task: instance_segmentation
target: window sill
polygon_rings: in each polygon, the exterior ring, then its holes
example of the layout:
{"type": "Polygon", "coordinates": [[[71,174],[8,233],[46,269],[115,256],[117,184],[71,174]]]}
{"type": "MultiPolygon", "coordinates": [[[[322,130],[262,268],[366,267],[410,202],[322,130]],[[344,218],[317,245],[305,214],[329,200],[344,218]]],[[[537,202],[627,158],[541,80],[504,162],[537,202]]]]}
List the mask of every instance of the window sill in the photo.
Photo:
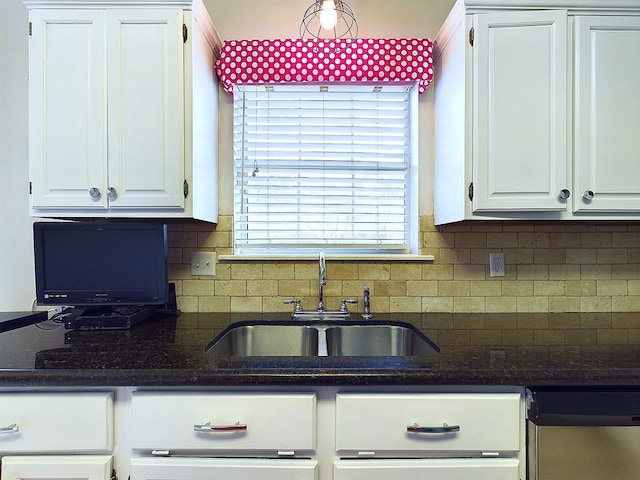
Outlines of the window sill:
{"type": "MultiPolygon", "coordinates": [[[[436,258],[432,255],[400,254],[326,254],[325,259],[331,261],[360,261],[365,262],[369,261],[394,262],[433,262],[436,258]]],[[[218,255],[218,261],[222,263],[247,262],[278,262],[291,261],[295,262],[300,261],[318,261],[318,255],[312,254],[272,254],[246,255],[218,255]]]]}

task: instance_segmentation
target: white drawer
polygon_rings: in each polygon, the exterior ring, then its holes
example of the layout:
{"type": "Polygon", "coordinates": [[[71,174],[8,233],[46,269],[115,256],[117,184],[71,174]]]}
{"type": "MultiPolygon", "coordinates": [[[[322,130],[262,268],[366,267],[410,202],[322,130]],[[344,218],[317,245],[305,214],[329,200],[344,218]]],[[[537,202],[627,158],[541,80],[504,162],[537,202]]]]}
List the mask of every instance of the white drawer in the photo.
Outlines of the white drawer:
{"type": "Polygon", "coordinates": [[[334,466],[334,480],[372,480],[424,479],[435,480],[449,480],[454,478],[458,480],[519,480],[519,461],[515,459],[432,459],[424,460],[408,459],[404,460],[391,459],[387,460],[373,460],[365,461],[351,460],[335,461],[334,466]]]}
{"type": "Polygon", "coordinates": [[[185,393],[137,391],[133,393],[132,406],[133,436],[132,448],[141,450],[234,451],[274,451],[289,454],[315,450],[316,424],[316,393],[251,393],[247,394],[233,393],[211,393],[207,392],[185,393]]]}
{"type": "Polygon", "coordinates": [[[451,456],[457,452],[469,456],[490,456],[519,450],[521,417],[520,410],[520,394],[337,394],[336,447],[338,452],[344,456],[416,455],[451,456]],[[453,431],[458,426],[460,431],[453,431]]]}
{"type": "Polygon", "coordinates": [[[33,479],[44,480],[67,479],[108,480],[112,478],[112,456],[82,455],[47,455],[43,456],[27,456],[3,457],[1,461],[2,465],[1,480],[14,480],[33,479]]]}
{"type": "Polygon", "coordinates": [[[0,453],[56,453],[63,452],[106,453],[113,449],[113,392],[70,392],[68,393],[0,393],[0,440],[0,453]]]}
{"type": "Polygon", "coordinates": [[[189,458],[185,457],[163,458],[150,458],[133,458],[131,462],[131,480],[171,480],[188,478],[190,480],[235,480],[239,479],[252,480],[317,480],[317,461],[310,459],[260,459],[254,458],[240,459],[218,458],[189,458]]]}

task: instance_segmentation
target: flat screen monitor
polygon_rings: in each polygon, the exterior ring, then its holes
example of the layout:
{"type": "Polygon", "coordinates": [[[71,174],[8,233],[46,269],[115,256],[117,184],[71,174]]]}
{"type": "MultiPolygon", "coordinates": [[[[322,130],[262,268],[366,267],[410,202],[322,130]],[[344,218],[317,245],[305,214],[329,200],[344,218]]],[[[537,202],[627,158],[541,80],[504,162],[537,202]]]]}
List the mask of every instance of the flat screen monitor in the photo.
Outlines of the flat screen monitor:
{"type": "Polygon", "coordinates": [[[37,303],[43,305],[60,305],[93,307],[102,306],[160,305],[166,303],[168,286],[167,273],[167,229],[165,224],[153,223],[101,222],[35,222],[34,228],[35,279],[37,303]]]}

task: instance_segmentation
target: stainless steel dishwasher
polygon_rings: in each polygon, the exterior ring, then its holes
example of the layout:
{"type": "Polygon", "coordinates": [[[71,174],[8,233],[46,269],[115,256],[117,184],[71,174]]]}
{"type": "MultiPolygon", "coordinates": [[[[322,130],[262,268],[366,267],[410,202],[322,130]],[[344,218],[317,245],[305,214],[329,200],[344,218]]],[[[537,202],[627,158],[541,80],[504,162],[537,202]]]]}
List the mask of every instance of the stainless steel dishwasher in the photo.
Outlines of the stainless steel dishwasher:
{"type": "Polygon", "coordinates": [[[556,390],[532,389],[527,391],[527,421],[528,480],[640,480],[640,390],[595,391],[591,390],[556,390]]]}

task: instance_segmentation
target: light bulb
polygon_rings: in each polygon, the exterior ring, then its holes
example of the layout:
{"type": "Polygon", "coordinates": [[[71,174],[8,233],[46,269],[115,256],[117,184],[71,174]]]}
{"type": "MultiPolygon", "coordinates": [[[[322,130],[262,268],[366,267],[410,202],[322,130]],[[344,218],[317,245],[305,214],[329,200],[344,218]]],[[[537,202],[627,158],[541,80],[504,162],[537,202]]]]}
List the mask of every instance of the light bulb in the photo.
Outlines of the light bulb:
{"type": "Polygon", "coordinates": [[[323,29],[327,30],[331,30],[335,28],[337,23],[337,14],[335,2],[334,0],[323,0],[323,1],[320,13],[320,24],[323,29]]]}

